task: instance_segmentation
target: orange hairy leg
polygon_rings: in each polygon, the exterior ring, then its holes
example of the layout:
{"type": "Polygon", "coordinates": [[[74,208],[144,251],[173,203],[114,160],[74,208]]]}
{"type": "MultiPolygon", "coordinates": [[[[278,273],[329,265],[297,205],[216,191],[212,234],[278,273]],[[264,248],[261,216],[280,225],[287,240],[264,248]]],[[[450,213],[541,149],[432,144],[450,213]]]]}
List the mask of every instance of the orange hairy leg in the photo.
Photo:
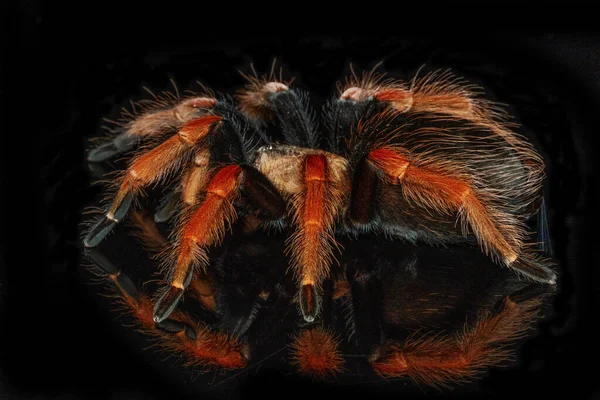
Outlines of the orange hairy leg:
{"type": "Polygon", "coordinates": [[[174,170],[178,165],[177,163],[188,150],[208,134],[213,124],[221,120],[219,116],[207,116],[198,119],[187,124],[180,130],[178,134],[172,137],[160,145],[146,153],[144,153],[134,159],[127,170],[125,176],[109,210],[109,214],[114,216],[118,211],[124,198],[132,194],[136,194],[143,188],[158,181],[174,170]]]}
{"type": "Polygon", "coordinates": [[[236,369],[244,367],[247,363],[241,344],[234,339],[222,333],[216,332],[203,325],[196,322],[192,317],[185,313],[177,311],[172,314],[170,318],[157,325],[153,319],[153,302],[147,295],[140,293],[129,277],[125,274],[96,249],[91,249],[86,253],[108,276],[117,290],[121,304],[132,317],[142,332],[153,336],[158,340],[157,344],[166,350],[182,355],[187,361],[188,365],[229,369],[236,369]]]}
{"type": "Polygon", "coordinates": [[[300,180],[304,188],[297,197],[296,203],[296,222],[298,229],[296,233],[292,238],[291,249],[300,285],[300,307],[305,320],[309,322],[313,321],[319,311],[320,299],[316,289],[329,272],[329,265],[332,258],[332,243],[334,239],[331,234],[336,216],[336,200],[328,189],[328,163],[325,155],[308,155],[304,158],[300,180]]]}
{"type": "Polygon", "coordinates": [[[500,136],[527,160],[525,166],[533,172],[534,176],[543,170],[543,161],[528,143],[523,142],[509,127],[506,123],[507,117],[506,112],[492,102],[482,98],[479,93],[481,88],[453,75],[450,71],[439,71],[431,72],[420,78],[415,77],[409,84],[391,79],[384,79],[384,74],[380,74],[370,71],[360,78],[355,75],[352,79],[348,80],[341,93],[341,98],[359,101],[364,101],[372,98],[388,104],[390,108],[400,113],[431,114],[436,114],[460,120],[468,120],[475,124],[485,128],[500,136]]]}
{"type": "MultiPolygon", "coordinates": [[[[153,219],[148,213],[135,210],[131,214],[131,219],[132,223],[139,231],[134,235],[141,240],[146,250],[152,253],[156,254],[163,250],[168,243],[167,239],[159,232],[153,219]]],[[[189,285],[190,295],[199,302],[207,309],[211,311],[215,311],[215,305],[214,290],[208,280],[195,276],[189,285]]]]}
{"type": "Polygon", "coordinates": [[[349,189],[348,165],[344,158],[325,151],[286,145],[274,145],[260,149],[255,164],[258,170],[284,194],[289,196],[292,224],[296,229],[288,239],[285,252],[291,257],[291,266],[294,270],[296,279],[299,286],[298,301],[305,321],[312,322],[318,314],[321,304],[321,299],[317,293],[324,278],[329,275],[329,267],[334,258],[333,249],[336,244],[333,234],[334,224],[344,209],[349,189]]]}
{"type": "Polygon", "coordinates": [[[145,136],[152,136],[167,130],[173,126],[180,127],[189,122],[201,116],[202,111],[206,112],[209,109],[213,108],[217,102],[216,98],[208,97],[195,97],[183,101],[172,108],[164,110],[146,113],[127,124],[126,128],[129,135],[144,137],[145,136]]]}
{"type": "Polygon", "coordinates": [[[224,234],[226,225],[230,224],[237,218],[232,203],[238,193],[240,176],[243,170],[239,165],[229,165],[218,170],[209,182],[204,199],[200,202],[183,227],[178,245],[175,252],[176,258],[170,277],[170,286],[156,304],[154,313],[156,322],[160,322],[169,316],[176,306],[185,289],[189,284],[193,274],[193,266],[198,265],[204,269],[208,261],[206,247],[219,243],[224,234]]]}
{"type": "Polygon", "coordinates": [[[189,206],[197,204],[198,195],[205,187],[208,181],[209,173],[209,163],[210,155],[208,149],[201,149],[195,157],[193,167],[188,172],[182,181],[182,198],[185,204],[189,206]]]}
{"type": "Polygon", "coordinates": [[[368,156],[368,160],[387,175],[394,184],[402,185],[402,189],[405,196],[419,205],[445,213],[456,212],[468,222],[484,251],[488,252],[492,249],[500,254],[504,263],[509,266],[519,257],[516,239],[504,234],[498,227],[497,223],[479,199],[469,184],[463,181],[426,168],[413,165],[409,159],[397,150],[383,148],[372,151],[368,156]]]}
{"type": "Polygon", "coordinates": [[[347,83],[339,98],[362,101],[374,98],[382,102],[388,102],[391,107],[399,112],[417,112],[442,113],[456,117],[476,117],[474,110],[475,104],[469,85],[461,85],[451,79],[450,74],[443,74],[439,77],[436,77],[437,81],[424,85],[422,81],[415,81],[410,87],[400,81],[384,80],[382,74],[368,73],[360,80],[356,77],[347,83]]]}
{"type": "Polygon", "coordinates": [[[506,346],[523,336],[530,327],[538,314],[540,302],[538,297],[521,302],[513,300],[509,295],[503,300],[499,311],[485,313],[472,326],[465,326],[464,330],[453,336],[427,335],[409,337],[404,343],[390,343],[380,357],[372,363],[374,369],[381,375],[391,377],[407,377],[418,383],[422,383],[432,386],[447,386],[451,383],[461,382],[474,377],[479,373],[492,366],[497,366],[511,357],[512,351],[506,346]]]}
{"type": "MultiPolygon", "coordinates": [[[[387,88],[383,87],[375,91],[374,97],[379,101],[388,102],[393,109],[399,112],[430,113],[447,115],[453,118],[469,120],[478,125],[483,126],[500,136],[516,150],[534,163],[536,168],[543,168],[543,162],[537,154],[517,137],[512,131],[496,120],[502,119],[502,113],[495,109],[491,103],[476,98],[469,85],[465,86],[449,80],[449,75],[442,74],[438,81],[428,84],[424,84],[427,79],[417,83],[410,89],[393,87],[387,88]]],[[[534,165],[526,164],[528,168],[534,165]]]]}
{"type": "Polygon", "coordinates": [[[303,285],[314,285],[318,280],[320,273],[320,265],[323,263],[319,259],[319,254],[314,251],[320,240],[320,233],[323,229],[325,220],[324,200],[326,164],[326,157],[310,155],[306,157],[305,161],[304,182],[306,186],[305,201],[303,205],[302,218],[301,224],[304,232],[306,247],[302,250],[301,261],[302,266],[301,279],[303,285]]]}
{"type": "Polygon", "coordinates": [[[185,100],[170,108],[162,109],[157,111],[155,107],[167,107],[175,99],[167,98],[161,99],[155,96],[155,101],[150,101],[151,105],[147,106],[147,102],[138,103],[146,112],[129,122],[115,122],[124,132],[114,138],[110,141],[94,148],[89,152],[87,157],[88,161],[94,163],[106,161],[130,150],[135,147],[136,143],[151,137],[155,137],[170,132],[174,128],[179,129],[185,124],[203,115],[217,103],[216,99],[209,97],[196,97],[185,100]]]}
{"type": "Polygon", "coordinates": [[[338,342],[331,332],[319,327],[305,330],[293,338],[291,357],[291,363],[297,367],[300,373],[314,378],[321,379],[331,376],[337,373],[342,369],[343,359],[338,349],[338,342]]]}
{"type": "Polygon", "coordinates": [[[206,309],[214,312],[216,308],[215,292],[214,289],[208,280],[201,278],[194,277],[190,283],[189,287],[190,295],[203,305],[206,309]]]}
{"type": "Polygon", "coordinates": [[[206,148],[199,148],[191,165],[185,169],[179,187],[174,188],[166,195],[154,216],[155,222],[164,222],[170,219],[176,212],[180,198],[186,206],[192,206],[196,204],[198,200],[198,196],[202,190],[204,190],[210,176],[210,170],[209,166],[210,158],[210,151],[206,148]]]}
{"type": "Polygon", "coordinates": [[[429,112],[449,114],[456,117],[474,118],[476,116],[472,114],[473,106],[471,99],[459,93],[438,93],[424,94],[419,92],[415,93],[405,89],[393,88],[391,89],[384,89],[377,91],[375,96],[377,100],[390,102],[391,106],[399,112],[404,112],[410,110],[414,112],[429,112]]]}
{"type": "Polygon", "coordinates": [[[136,157],[132,160],[122,179],[118,190],[107,213],[103,217],[88,233],[84,239],[85,247],[96,247],[112,229],[126,214],[134,197],[140,193],[143,188],[156,183],[181,166],[182,159],[193,147],[209,133],[214,124],[220,121],[221,117],[211,115],[199,118],[184,125],[177,135],[170,138],[155,148],[136,157]]]}

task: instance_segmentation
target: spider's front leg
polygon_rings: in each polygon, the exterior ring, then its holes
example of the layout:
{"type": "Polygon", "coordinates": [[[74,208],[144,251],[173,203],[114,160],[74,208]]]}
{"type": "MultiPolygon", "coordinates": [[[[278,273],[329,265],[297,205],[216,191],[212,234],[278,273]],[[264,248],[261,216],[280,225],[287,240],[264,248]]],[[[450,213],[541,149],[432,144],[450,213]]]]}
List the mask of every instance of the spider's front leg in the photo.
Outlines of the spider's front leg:
{"type": "Polygon", "coordinates": [[[334,227],[346,206],[347,197],[349,193],[346,161],[340,157],[324,151],[284,145],[263,147],[258,151],[256,166],[282,193],[290,199],[293,225],[296,229],[288,241],[288,252],[291,256],[296,278],[299,285],[299,302],[302,315],[307,322],[312,322],[319,312],[321,305],[321,286],[323,279],[329,275],[329,269],[335,258],[333,251],[336,244],[334,236],[334,227]]]}
{"type": "Polygon", "coordinates": [[[216,124],[223,119],[215,115],[208,115],[189,122],[182,127],[179,132],[148,152],[142,153],[133,159],[121,180],[111,205],[105,214],[90,230],[84,238],[84,246],[89,247],[96,247],[114,227],[118,222],[124,218],[128,211],[134,198],[143,191],[143,189],[160,181],[179,169],[196,146],[202,142],[216,124]]]}
{"type": "MultiPolygon", "coordinates": [[[[111,205],[105,215],[90,230],[84,238],[86,248],[96,247],[126,214],[134,198],[147,187],[158,183],[168,175],[183,169],[179,187],[183,207],[175,240],[176,244],[171,259],[167,260],[169,286],[154,306],[154,320],[159,323],[165,320],[172,312],[192,278],[194,265],[205,267],[207,263],[206,248],[219,243],[225,232],[225,227],[232,223],[237,216],[233,203],[242,195],[250,205],[259,210],[261,218],[268,220],[279,220],[285,212],[285,203],[277,191],[267,179],[250,165],[249,160],[260,134],[250,127],[245,118],[227,101],[213,101],[211,115],[205,115],[186,123],[177,133],[156,147],[133,158],[120,181],[111,205]]],[[[172,213],[162,208],[154,217],[162,220],[172,213]]]]}
{"type": "Polygon", "coordinates": [[[322,280],[329,275],[330,266],[335,260],[333,250],[336,245],[334,234],[334,226],[343,212],[349,192],[346,160],[332,153],[318,149],[320,140],[306,93],[270,76],[259,79],[255,77],[248,78],[250,82],[237,96],[243,111],[261,124],[269,124],[273,119],[284,145],[270,145],[259,149],[255,162],[256,168],[264,174],[290,202],[292,224],[296,229],[289,238],[287,252],[291,257],[296,279],[299,285],[298,298],[301,312],[306,322],[314,321],[321,307],[322,280]]]}
{"type": "Polygon", "coordinates": [[[217,170],[209,182],[202,200],[196,205],[179,233],[169,278],[169,285],[167,289],[157,302],[154,309],[154,320],[158,323],[164,320],[172,313],[192,278],[195,265],[205,269],[208,262],[207,248],[218,244],[222,239],[227,226],[231,225],[237,218],[234,203],[241,195],[262,213],[265,219],[274,220],[282,218],[285,212],[285,203],[273,185],[259,172],[251,166],[243,165],[227,165],[217,170]]]}

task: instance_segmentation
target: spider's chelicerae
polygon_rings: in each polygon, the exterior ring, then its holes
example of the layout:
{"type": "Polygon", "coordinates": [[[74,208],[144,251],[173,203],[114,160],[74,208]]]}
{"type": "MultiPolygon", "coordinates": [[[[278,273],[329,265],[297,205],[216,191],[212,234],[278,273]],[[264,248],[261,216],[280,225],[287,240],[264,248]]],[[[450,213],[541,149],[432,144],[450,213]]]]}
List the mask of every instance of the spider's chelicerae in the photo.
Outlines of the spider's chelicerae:
{"type": "Polygon", "coordinates": [[[406,83],[372,72],[359,76],[353,73],[339,88],[339,93],[324,106],[318,119],[311,109],[309,94],[277,76],[246,76],[249,83],[232,98],[210,92],[181,99],[158,98],[153,106],[123,124],[119,135],[92,149],[87,159],[95,164],[126,155],[127,167],[111,180],[109,201],[101,217],[86,232],[84,240],[87,254],[115,284],[122,299],[144,330],[155,335],[170,351],[182,354],[193,364],[232,369],[244,367],[253,352],[245,338],[259,313],[266,313],[269,299],[282,298],[298,310],[297,330],[291,338],[291,360],[302,373],[320,377],[341,370],[344,360],[335,321],[343,320],[349,336],[354,336],[373,369],[384,376],[407,377],[433,385],[459,381],[504,360],[509,354],[505,346],[527,330],[540,307],[539,294],[556,284],[556,274],[531,240],[527,222],[542,205],[543,160],[529,142],[513,131],[514,126],[500,106],[485,99],[478,89],[447,72],[432,72],[406,83]],[[96,248],[126,216],[139,226],[146,245],[161,249],[163,283],[154,297],[142,294],[119,266],[96,248]],[[503,280],[470,320],[459,314],[459,327],[444,334],[423,333],[429,315],[457,308],[461,291],[476,291],[468,285],[486,276],[504,273],[503,280]],[[243,315],[227,312],[226,297],[219,285],[227,280],[227,268],[259,270],[258,261],[280,272],[246,284],[259,286],[250,302],[261,301],[263,310],[249,305],[243,315]],[[152,219],[131,205],[152,187],[167,193],[152,219]],[[455,285],[446,285],[447,273],[436,269],[443,258],[449,268],[466,271],[473,276],[455,285]],[[218,315],[209,322],[179,304],[182,297],[194,298],[203,310],[218,315]],[[281,245],[264,250],[257,235],[277,240],[281,245]],[[169,227],[170,236],[165,240],[154,223],[169,227]],[[336,303],[346,303],[344,318],[336,316],[336,303]],[[441,254],[435,266],[426,267],[431,254],[441,254]],[[399,285],[383,282],[391,276],[398,281],[398,273],[404,274],[399,285]],[[223,240],[229,251],[220,251],[223,240]],[[425,287],[436,284],[437,292],[425,287]]]}

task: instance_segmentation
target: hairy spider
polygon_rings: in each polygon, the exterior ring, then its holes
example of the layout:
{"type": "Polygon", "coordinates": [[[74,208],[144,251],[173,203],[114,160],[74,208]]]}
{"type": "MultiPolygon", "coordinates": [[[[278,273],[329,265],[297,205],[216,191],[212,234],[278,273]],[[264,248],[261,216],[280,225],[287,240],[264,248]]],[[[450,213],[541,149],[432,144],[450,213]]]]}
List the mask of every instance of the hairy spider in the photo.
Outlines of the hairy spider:
{"type": "Polygon", "coordinates": [[[122,299],[144,329],[159,337],[170,350],[186,354],[191,363],[229,368],[243,368],[250,355],[244,340],[258,312],[257,304],[277,298],[290,299],[303,319],[302,328],[292,339],[292,360],[305,375],[326,376],[340,370],[343,361],[334,327],[336,302],[350,304],[346,323],[355,334],[375,371],[385,376],[405,376],[434,386],[469,377],[488,365],[496,365],[508,356],[504,345],[523,334],[538,311],[540,294],[557,282],[550,261],[536,252],[525,222],[542,206],[543,160],[526,139],[513,131],[514,125],[500,106],[482,97],[480,90],[447,72],[433,72],[405,83],[371,71],[360,77],[353,73],[339,88],[338,96],[324,105],[319,125],[311,109],[308,93],[277,76],[245,76],[249,83],[232,98],[210,92],[180,100],[158,99],[157,104],[124,124],[119,135],[90,151],[87,160],[95,164],[126,154],[127,167],[111,180],[107,208],[84,236],[87,254],[114,282],[122,299]],[[425,266],[433,254],[458,271],[463,263],[470,276],[465,281],[480,282],[483,276],[502,274],[502,283],[492,292],[504,300],[480,300],[474,324],[461,323],[455,334],[406,334],[408,323],[404,323],[403,334],[392,335],[384,329],[400,319],[420,322],[413,327],[422,327],[430,311],[456,307],[452,299],[474,289],[444,286],[444,273],[425,266]],[[161,249],[163,283],[154,298],[141,294],[128,276],[95,247],[129,214],[149,249],[161,249]],[[152,218],[130,206],[152,187],[168,192],[152,218]],[[394,254],[401,260],[405,283],[391,290],[380,290],[386,276],[396,276],[394,254]],[[231,311],[232,285],[256,300],[237,313],[231,311]],[[177,307],[183,296],[195,297],[204,314],[177,307]],[[264,230],[277,232],[268,239],[281,244],[281,258],[274,243],[267,251],[258,238],[264,230]],[[430,300],[427,283],[449,296],[430,300]],[[219,329],[212,328],[205,311],[220,315],[219,329]],[[459,257],[452,248],[468,249],[477,244],[480,250],[459,257]],[[371,244],[370,236],[384,233],[386,245],[371,244]],[[156,228],[171,219],[167,240],[156,228]],[[436,307],[421,307],[413,301],[424,296],[436,307]],[[244,269],[261,272],[240,280],[244,269]],[[284,275],[289,266],[293,271],[293,282],[284,275]],[[421,267],[427,279],[416,278],[421,267]],[[470,266],[481,264],[481,273],[470,266]]]}

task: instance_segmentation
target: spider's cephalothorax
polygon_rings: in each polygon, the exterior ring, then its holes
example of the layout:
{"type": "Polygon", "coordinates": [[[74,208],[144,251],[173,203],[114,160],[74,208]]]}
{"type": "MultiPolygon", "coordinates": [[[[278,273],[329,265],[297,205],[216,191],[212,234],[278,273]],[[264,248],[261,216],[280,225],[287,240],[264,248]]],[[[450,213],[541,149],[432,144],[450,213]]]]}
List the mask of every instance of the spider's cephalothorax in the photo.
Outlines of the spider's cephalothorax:
{"type": "MultiPolygon", "coordinates": [[[[143,324],[181,333],[176,349],[185,348],[187,341],[205,343],[197,355],[226,368],[243,365],[244,351],[234,338],[247,331],[256,309],[235,320],[232,338],[200,329],[176,307],[186,291],[199,292],[208,284],[214,260],[207,252],[221,243],[229,226],[238,226],[246,234],[274,228],[286,237],[284,251],[290,261],[277,266],[284,271],[291,265],[296,287],[292,295],[307,326],[328,319],[325,306],[351,290],[334,277],[349,272],[339,262],[343,254],[337,241],[381,233],[396,243],[443,245],[477,243],[489,259],[536,283],[555,285],[556,275],[529,242],[525,222],[540,206],[544,166],[540,157],[525,139],[513,132],[502,109],[478,95],[474,87],[446,73],[432,73],[405,83],[370,73],[359,79],[354,74],[324,107],[319,125],[310,109],[308,94],[281,79],[250,77],[248,85],[233,98],[209,93],[152,109],[125,124],[121,135],[89,152],[88,161],[98,163],[139,147],[115,182],[104,215],[86,233],[84,243],[93,260],[114,280],[127,304],[139,312],[143,324]],[[153,217],[157,223],[174,220],[163,260],[165,283],[154,301],[139,295],[129,279],[94,249],[125,216],[136,198],[148,188],[162,185],[169,193],[153,217]],[[327,290],[325,282],[339,282],[327,290]]],[[[518,326],[531,311],[518,312],[516,303],[508,299],[497,314],[464,334],[461,343],[427,340],[412,342],[413,356],[395,344],[381,347],[379,334],[371,350],[374,368],[382,374],[401,375],[426,352],[467,360],[459,348],[468,349],[469,331],[480,339],[503,318],[518,326]]],[[[318,375],[340,362],[333,339],[323,328],[311,328],[295,337],[296,362],[318,375]]],[[[439,360],[451,369],[458,361],[439,360]]],[[[465,360],[465,375],[471,371],[465,360]]],[[[262,291],[262,299],[272,291],[262,291]]]]}

